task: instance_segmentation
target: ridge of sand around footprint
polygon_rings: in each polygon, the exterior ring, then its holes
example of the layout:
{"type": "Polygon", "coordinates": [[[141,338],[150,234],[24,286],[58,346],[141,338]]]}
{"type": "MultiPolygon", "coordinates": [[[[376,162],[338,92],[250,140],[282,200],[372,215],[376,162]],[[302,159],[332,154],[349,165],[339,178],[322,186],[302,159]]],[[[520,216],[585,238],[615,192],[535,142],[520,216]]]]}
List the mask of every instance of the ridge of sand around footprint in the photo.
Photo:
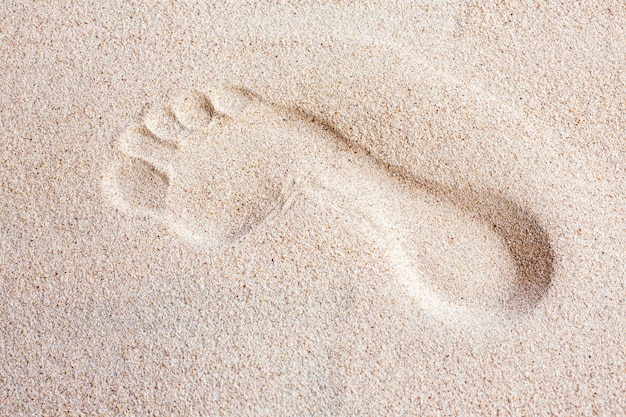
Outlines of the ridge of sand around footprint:
{"type": "Polygon", "coordinates": [[[410,175],[375,158],[365,150],[349,142],[330,126],[298,110],[290,110],[267,104],[250,92],[237,88],[210,88],[207,94],[193,90],[183,91],[170,106],[152,108],[146,115],[142,124],[127,129],[120,137],[118,145],[122,160],[105,175],[104,190],[112,202],[129,213],[147,214],[167,225],[173,232],[201,247],[214,248],[233,244],[287,210],[298,196],[305,195],[355,213],[372,225],[400,279],[424,310],[447,323],[490,322],[497,318],[511,318],[531,310],[544,296],[550,285],[553,257],[547,234],[528,211],[499,194],[481,194],[467,190],[456,190],[410,175]]]}

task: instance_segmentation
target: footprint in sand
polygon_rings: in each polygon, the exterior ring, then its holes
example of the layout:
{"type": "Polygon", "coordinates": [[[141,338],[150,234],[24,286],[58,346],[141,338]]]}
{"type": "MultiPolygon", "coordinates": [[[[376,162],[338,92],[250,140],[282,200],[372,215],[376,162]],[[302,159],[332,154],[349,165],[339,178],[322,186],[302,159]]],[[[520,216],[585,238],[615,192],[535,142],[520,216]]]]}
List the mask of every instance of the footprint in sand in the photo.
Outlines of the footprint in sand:
{"type": "Polygon", "coordinates": [[[140,125],[128,129],[119,137],[120,162],[105,176],[104,189],[111,201],[129,213],[149,214],[183,237],[203,247],[217,247],[232,243],[284,212],[296,197],[306,195],[333,207],[353,213],[371,226],[400,279],[425,311],[447,322],[486,322],[493,318],[510,318],[532,309],[548,291],[553,267],[553,258],[547,234],[529,212],[498,194],[479,194],[466,190],[449,189],[426,180],[409,176],[370,155],[367,151],[348,141],[329,126],[301,112],[268,104],[244,89],[210,89],[206,94],[195,91],[185,91],[167,107],[151,109],[140,125]]]}

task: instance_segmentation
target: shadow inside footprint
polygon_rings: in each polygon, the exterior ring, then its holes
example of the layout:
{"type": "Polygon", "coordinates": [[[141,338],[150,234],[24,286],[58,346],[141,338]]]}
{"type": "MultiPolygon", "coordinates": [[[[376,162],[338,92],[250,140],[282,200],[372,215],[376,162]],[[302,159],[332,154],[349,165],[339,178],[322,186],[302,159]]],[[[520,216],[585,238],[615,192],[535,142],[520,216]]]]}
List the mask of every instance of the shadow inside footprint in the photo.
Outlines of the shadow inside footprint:
{"type": "Polygon", "coordinates": [[[526,313],[533,309],[546,294],[550,286],[554,269],[554,256],[548,234],[531,213],[509,199],[503,196],[492,193],[480,193],[466,189],[452,189],[433,182],[418,178],[419,183],[432,194],[447,200],[458,206],[461,210],[474,213],[491,227],[495,233],[501,237],[514,262],[516,275],[515,286],[512,290],[508,302],[508,306],[511,313],[526,313]]]}

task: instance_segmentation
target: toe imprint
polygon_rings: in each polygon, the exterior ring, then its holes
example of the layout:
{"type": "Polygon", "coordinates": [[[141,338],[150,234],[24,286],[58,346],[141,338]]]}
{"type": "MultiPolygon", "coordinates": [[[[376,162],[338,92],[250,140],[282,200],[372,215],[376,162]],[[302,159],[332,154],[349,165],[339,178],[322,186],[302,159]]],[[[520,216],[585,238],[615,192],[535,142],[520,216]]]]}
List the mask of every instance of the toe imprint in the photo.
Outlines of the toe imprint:
{"type": "Polygon", "coordinates": [[[162,172],[167,173],[169,165],[176,147],[157,138],[151,131],[144,127],[140,127],[127,130],[122,134],[119,140],[119,149],[126,154],[135,158],[144,160],[162,172]]]}
{"type": "Polygon", "coordinates": [[[251,93],[243,89],[233,88],[220,88],[214,87],[209,89],[212,100],[212,106],[215,112],[223,116],[227,116],[231,117],[235,116],[253,101],[254,97],[251,93]]]}
{"type": "Polygon", "coordinates": [[[126,201],[131,207],[142,207],[147,210],[156,210],[164,207],[169,185],[169,179],[167,175],[163,173],[146,161],[138,158],[128,158],[125,162],[118,167],[117,178],[120,197],[126,201]]]}
{"type": "Polygon", "coordinates": [[[178,120],[171,109],[167,108],[157,108],[149,111],[144,118],[145,127],[157,138],[163,142],[175,147],[179,147],[186,134],[185,129],[181,123],[178,120]]]}
{"type": "Polygon", "coordinates": [[[214,110],[212,104],[206,96],[194,91],[185,91],[179,95],[172,105],[172,109],[178,121],[189,130],[198,130],[208,126],[211,121],[214,110]]]}

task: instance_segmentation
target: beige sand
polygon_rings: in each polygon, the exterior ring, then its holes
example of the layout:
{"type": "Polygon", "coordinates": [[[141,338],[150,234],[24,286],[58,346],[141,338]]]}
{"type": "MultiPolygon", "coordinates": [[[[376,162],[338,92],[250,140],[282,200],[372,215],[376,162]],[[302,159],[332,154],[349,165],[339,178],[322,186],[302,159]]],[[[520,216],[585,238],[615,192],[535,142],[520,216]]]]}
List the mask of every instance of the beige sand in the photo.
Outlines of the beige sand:
{"type": "Polygon", "coordinates": [[[5,5],[0,20],[1,221],[0,233],[0,415],[292,415],[626,415],[626,140],[626,11],[622,2],[561,5],[424,1],[375,5],[306,2],[256,4],[187,2],[81,6],[72,3],[5,5]]]}

